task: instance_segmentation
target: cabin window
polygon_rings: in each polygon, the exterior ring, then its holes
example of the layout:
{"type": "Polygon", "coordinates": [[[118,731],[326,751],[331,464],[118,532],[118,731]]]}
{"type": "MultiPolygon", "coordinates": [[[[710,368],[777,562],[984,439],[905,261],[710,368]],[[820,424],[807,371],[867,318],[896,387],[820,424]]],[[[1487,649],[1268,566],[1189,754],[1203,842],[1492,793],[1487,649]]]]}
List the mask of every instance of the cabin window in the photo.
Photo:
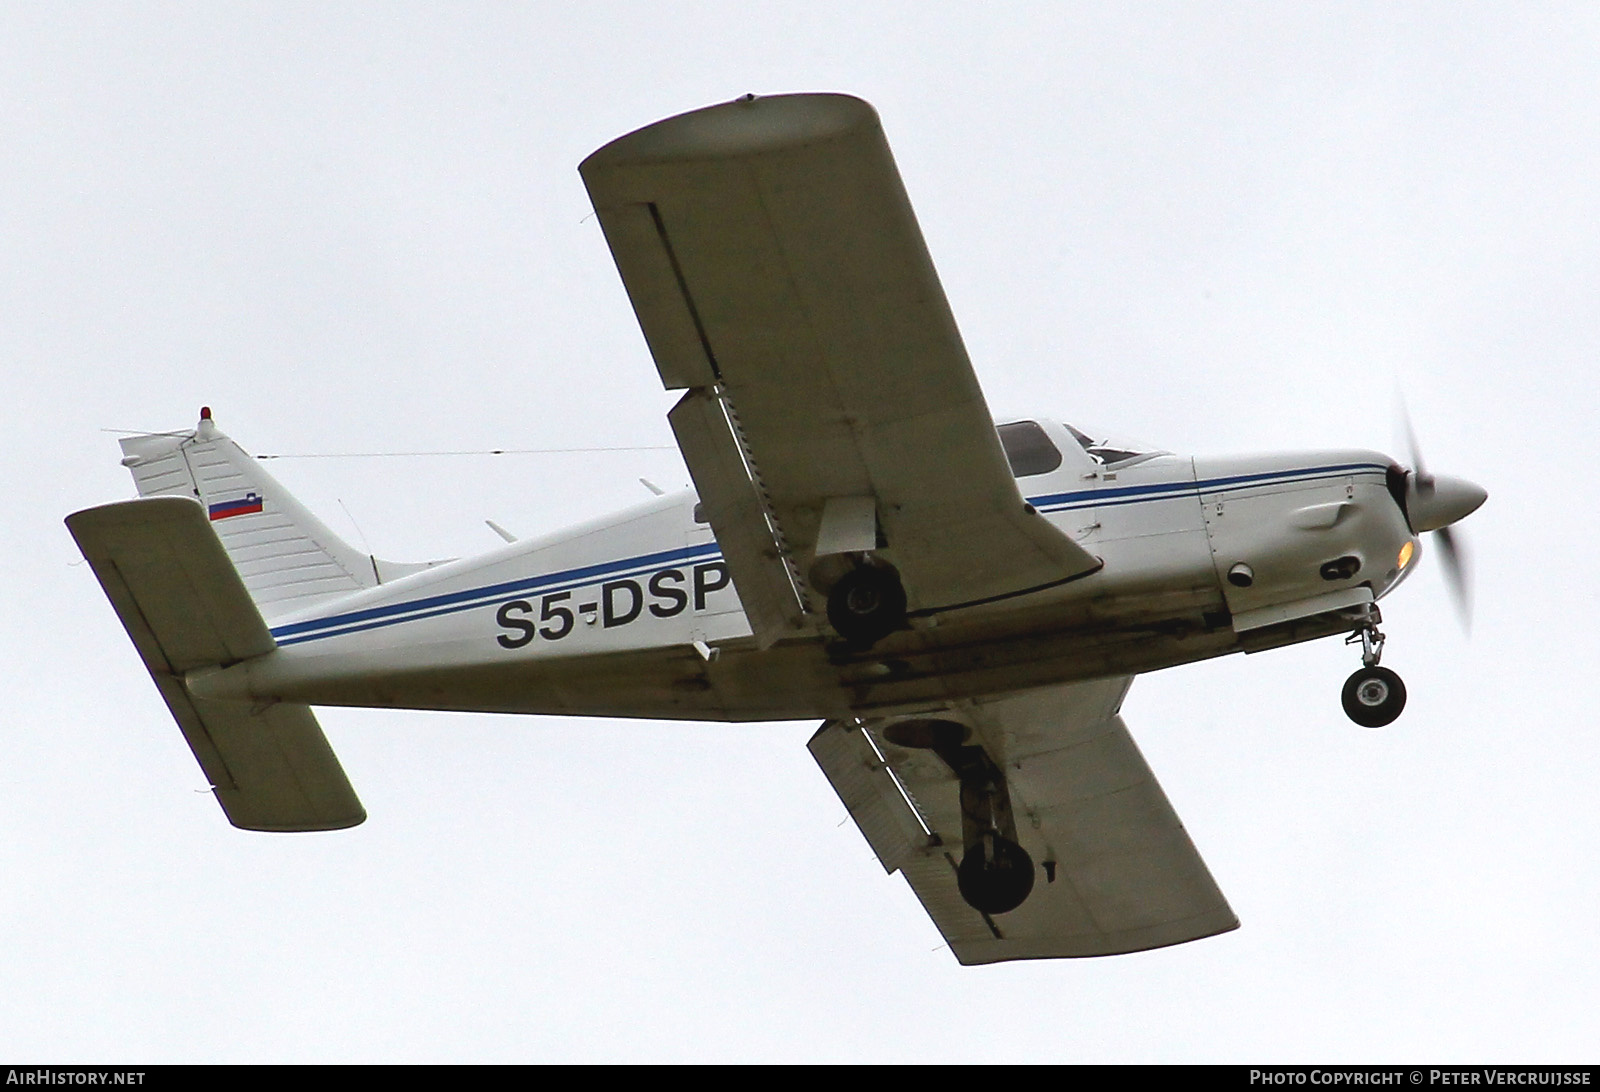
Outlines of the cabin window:
{"type": "Polygon", "coordinates": [[[998,426],[997,431],[1014,477],[1020,478],[1054,471],[1062,465],[1062,455],[1040,425],[1033,421],[1019,421],[998,426]]]}

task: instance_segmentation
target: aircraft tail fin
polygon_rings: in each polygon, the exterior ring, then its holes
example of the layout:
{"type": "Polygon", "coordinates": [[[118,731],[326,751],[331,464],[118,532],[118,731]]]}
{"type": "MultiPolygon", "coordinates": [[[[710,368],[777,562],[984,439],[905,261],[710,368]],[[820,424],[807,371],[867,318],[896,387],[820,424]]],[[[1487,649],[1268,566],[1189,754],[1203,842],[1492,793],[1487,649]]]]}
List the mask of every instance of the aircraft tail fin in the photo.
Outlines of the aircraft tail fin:
{"type": "Polygon", "coordinates": [[[184,735],[230,821],[240,828],[269,831],[336,830],[363,822],[366,814],[308,705],[290,703],[265,704],[199,699],[184,684],[187,672],[269,654],[277,647],[241,576],[213,533],[206,508],[192,498],[173,496],[122,502],[73,513],[66,521],[184,735]]]}
{"type": "Polygon", "coordinates": [[[140,497],[183,496],[200,502],[215,534],[262,614],[270,620],[395,578],[428,566],[400,565],[379,560],[352,548],[298,502],[266,470],[216,427],[208,409],[202,409],[199,424],[193,432],[138,435],[121,440],[123,463],[132,472],[140,497]]]}

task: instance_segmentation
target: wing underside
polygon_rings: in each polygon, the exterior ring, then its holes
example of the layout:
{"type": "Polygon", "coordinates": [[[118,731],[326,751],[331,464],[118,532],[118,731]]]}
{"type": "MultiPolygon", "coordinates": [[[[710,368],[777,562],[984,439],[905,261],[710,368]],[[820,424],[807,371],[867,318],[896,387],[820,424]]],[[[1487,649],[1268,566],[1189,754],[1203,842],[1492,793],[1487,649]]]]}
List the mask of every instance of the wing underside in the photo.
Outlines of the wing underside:
{"type": "Polygon", "coordinates": [[[1006,773],[1018,838],[1040,870],[1032,892],[1017,910],[990,916],[969,906],[957,888],[957,868],[963,856],[962,818],[957,775],[934,751],[894,744],[889,720],[830,721],[817,732],[808,746],[887,871],[901,871],[962,964],[1020,959],[1109,955],[1182,943],[1234,929],[1238,923],[1117,712],[1129,681],[1125,678],[1039,690],[922,713],[963,723],[1006,773]]]}
{"type": "Polygon", "coordinates": [[[1014,595],[1093,571],[1098,562],[1025,505],[1010,473],[984,400],[874,110],[859,100],[839,95],[799,95],[741,100],[659,122],[597,150],[579,168],[665,387],[685,391],[671,422],[757,636],[765,643],[807,628],[821,611],[818,562],[835,554],[875,552],[899,569],[913,614],[1014,595]]]}

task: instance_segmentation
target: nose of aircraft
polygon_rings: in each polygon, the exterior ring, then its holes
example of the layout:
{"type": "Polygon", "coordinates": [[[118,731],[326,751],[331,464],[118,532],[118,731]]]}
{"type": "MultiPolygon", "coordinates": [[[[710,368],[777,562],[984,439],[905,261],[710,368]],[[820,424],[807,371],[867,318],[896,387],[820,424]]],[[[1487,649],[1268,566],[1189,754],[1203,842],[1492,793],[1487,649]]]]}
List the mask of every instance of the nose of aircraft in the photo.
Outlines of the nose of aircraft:
{"type": "Polygon", "coordinates": [[[1414,472],[1408,476],[1406,511],[1413,530],[1418,532],[1431,531],[1447,527],[1475,511],[1487,498],[1487,490],[1468,480],[1442,475],[1424,475],[1414,472]]]}

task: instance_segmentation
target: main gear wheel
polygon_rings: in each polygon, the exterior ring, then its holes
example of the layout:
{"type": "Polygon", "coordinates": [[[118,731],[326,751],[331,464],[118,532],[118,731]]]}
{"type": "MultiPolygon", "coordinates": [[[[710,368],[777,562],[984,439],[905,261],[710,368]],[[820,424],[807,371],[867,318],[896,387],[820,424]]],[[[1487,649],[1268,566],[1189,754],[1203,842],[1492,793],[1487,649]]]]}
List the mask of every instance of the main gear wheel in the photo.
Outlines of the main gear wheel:
{"type": "Polygon", "coordinates": [[[906,596],[896,570],[887,565],[864,565],[849,571],[833,588],[828,599],[828,619],[835,631],[848,642],[862,648],[868,648],[889,634],[906,625],[906,596]]]}

